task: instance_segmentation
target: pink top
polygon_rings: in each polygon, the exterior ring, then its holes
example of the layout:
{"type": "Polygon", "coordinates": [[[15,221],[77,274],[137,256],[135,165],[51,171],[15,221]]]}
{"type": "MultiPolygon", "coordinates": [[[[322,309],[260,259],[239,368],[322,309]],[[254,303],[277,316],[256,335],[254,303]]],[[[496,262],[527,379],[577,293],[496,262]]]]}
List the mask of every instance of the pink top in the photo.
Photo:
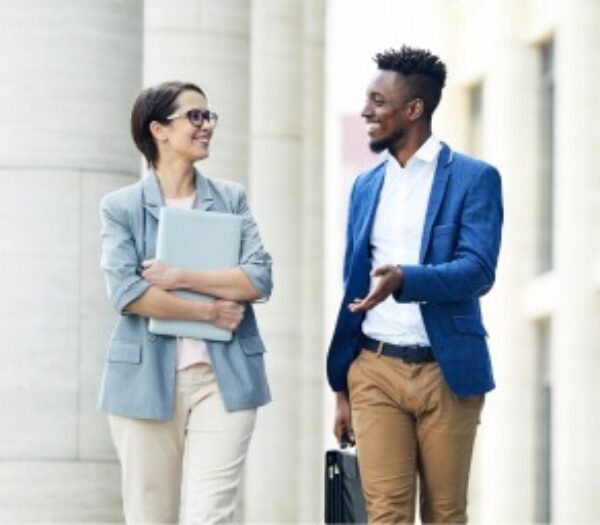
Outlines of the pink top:
{"type": "MultiPolygon", "coordinates": [[[[198,363],[206,363],[210,364],[210,356],[206,344],[204,340],[181,337],[177,337],[177,370],[181,370],[198,363]]],[[[195,193],[188,197],[172,199],[165,199],[166,205],[170,207],[175,207],[187,209],[192,209],[196,197],[195,193]]]]}

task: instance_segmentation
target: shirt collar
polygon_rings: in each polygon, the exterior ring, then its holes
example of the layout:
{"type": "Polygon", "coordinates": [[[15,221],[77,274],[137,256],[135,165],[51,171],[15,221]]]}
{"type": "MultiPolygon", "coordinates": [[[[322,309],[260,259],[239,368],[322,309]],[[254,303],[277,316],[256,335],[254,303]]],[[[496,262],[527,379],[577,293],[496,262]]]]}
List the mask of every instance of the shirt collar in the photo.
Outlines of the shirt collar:
{"type": "Polygon", "coordinates": [[[428,163],[431,163],[436,160],[437,155],[438,155],[441,148],[441,143],[432,133],[429,137],[414,154],[413,157],[428,163]]]}
{"type": "MultiPolygon", "coordinates": [[[[427,163],[432,163],[436,160],[441,148],[441,142],[432,133],[429,137],[412,156],[404,167],[405,170],[410,165],[414,163],[415,159],[427,163]]],[[[400,165],[397,160],[392,154],[388,152],[388,161],[397,169],[401,170],[403,169],[400,165]]]]}

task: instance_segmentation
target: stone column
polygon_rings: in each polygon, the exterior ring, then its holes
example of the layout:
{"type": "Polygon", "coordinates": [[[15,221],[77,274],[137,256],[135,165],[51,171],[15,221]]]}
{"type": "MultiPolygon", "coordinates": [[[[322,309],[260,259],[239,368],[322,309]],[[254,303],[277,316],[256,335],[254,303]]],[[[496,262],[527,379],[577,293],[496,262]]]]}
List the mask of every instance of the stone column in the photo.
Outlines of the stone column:
{"type": "Polygon", "coordinates": [[[198,168],[208,176],[234,180],[247,184],[248,176],[249,111],[249,0],[174,0],[167,2],[160,0],[146,0],[144,23],[144,85],[148,86],[169,80],[191,81],[199,85],[207,95],[209,108],[218,113],[220,119],[211,147],[210,158],[198,164],[198,168]]]}
{"type": "Polygon", "coordinates": [[[0,129],[0,237],[4,240],[0,256],[2,351],[4,365],[0,370],[0,521],[57,522],[112,522],[120,519],[119,472],[104,415],[97,413],[95,405],[107,343],[115,317],[107,299],[99,266],[100,248],[99,200],[104,193],[138,179],[139,160],[130,138],[128,122],[131,104],[141,85],[142,0],[80,2],[76,0],[14,2],[0,1],[0,113],[4,122],[0,129]]]}
{"type": "Polygon", "coordinates": [[[261,326],[269,351],[267,357],[269,374],[275,403],[261,412],[253,450],[249,459],[246,498],[246,515],[249,522],[293,522],[317,519],[321,465],[314,465],[321,455],[319,448],[321,436],[319,428],[321,404],[320,390],[323,361],[320,350],[321,296],[319,286],[321,271],[320,239],[321,209],[321,152],[320,139],[322,132],[321,88],[322,6],[319,1],[305,3],[298,0],[258,0],[251,3],[251,126],[250,179],[251,201],[267,247],[274,257],[275,290],[270,304],[257,308],[261,326]]]}
{"type": "Polygon", "coordinates": [[[323,392],[326,387],[324,346],[323,342],[324,306],[324,205],[324,91],[325,85],[324,70],[325,2],[321,0],[303,0],[302,5],[303,26],[302,43],[302,139],[300,233],[301,246],[300,259],[300,303],[301,307],[300,330],[300,355],[299,412],[300,416],[298,470],[300,486],[297,521],[305,523],[321,523],[323,515],[320,503],[323,496],[323,392]]]}
{"type": "Polygon", "coordinates": [[[598,171],[600,134],[596,121],[598,92],[600,87],[600,59],[597,52],[600,46],[600,4],[590,0],[577,0],[570,2],[557,2],[555,52],[556,82],[556,174],[555,205],[556,243],[555,264],[560,293],[552,324],[552,378],[554,387],[553,448],[553,521],[560,523],[589,522],[597,521],[600,510],[597,475],[600,468],[600,449],[597,442],[600,429],[597,407],[598,381],[600,374],[600,298],[593,286],[593,268],[600,246],[598,231],[600,220],[600,188],[598,171]]]}

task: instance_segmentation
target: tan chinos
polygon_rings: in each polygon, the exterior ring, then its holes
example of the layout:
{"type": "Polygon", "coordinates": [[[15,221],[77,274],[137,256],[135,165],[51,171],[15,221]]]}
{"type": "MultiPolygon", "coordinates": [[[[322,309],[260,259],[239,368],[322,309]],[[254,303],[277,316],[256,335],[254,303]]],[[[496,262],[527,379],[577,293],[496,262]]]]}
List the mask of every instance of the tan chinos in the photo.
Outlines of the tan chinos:
{"type": "Polygon", "coordinates": [[[353,424],[363,487],[370,523],[413,523],[415,518],[415,505],[417,477],[419,481],[421,519],[423,523],[466,523],[467,489],[474,439],[485,396],[460,398],[450,391],[436,362],[408,363],[400,359],[363,350],[354,361],[348,373],[348,382],[353,424]]]}

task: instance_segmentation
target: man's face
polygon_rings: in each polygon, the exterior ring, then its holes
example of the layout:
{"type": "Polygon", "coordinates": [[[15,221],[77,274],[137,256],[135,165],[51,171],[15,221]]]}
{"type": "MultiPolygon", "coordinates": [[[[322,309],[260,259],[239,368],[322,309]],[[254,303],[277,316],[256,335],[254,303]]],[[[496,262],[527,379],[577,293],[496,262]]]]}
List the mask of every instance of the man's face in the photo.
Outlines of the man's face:
{"type": "Polygon", "coordinates": [[[378,71],[368,87],[366,94],[366,101],[361,116],[365,119],[367,126],[367,133],[370,139],[369,146],[373,152],[378,153],[386,149],[394,150],[404,136],[410,121],[406,113],[407,104],[410,100],[410,94],[404,78],[395,71],[378,71]]]}

